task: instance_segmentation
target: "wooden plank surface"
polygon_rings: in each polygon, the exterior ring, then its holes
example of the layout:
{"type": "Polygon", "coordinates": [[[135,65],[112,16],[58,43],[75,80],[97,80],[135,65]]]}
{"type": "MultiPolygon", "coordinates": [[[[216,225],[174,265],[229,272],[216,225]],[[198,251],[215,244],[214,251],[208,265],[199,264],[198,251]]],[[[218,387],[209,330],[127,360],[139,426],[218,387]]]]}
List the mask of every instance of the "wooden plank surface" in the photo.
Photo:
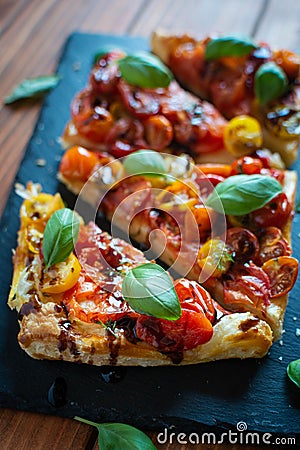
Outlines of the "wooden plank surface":
{"type": "MultiPolygon", "coordinates": [[[[0,85],[0,97],[2,101],[14,85],[26,77],[32,77],[54,71],[65,39],[73,30],[79,30],[99,33],[128,34],[149,37],[153,29],[160,27],[179,32],[186,31],[200,37],[212,32],[242,32],[270,42],[274,45],[278,45],[296,50],[300,48],[300,33],[299,22],[300,2],[293,0],[254,0],[250,2],[235,0],[165,0],[0,0],[0,27],[1,37],[0,54],[1,62],[0,85]]],[[[1,449],[47,450],[76,449],[98,449],[96,442],[96,432],[93,428],[69,419],[64,419],[2,409],[0,413],[0,423],[1,449]]],[[[0,211],[2,211],[27,142],[32,132],[41,105],[41,101],[31,100],[11,107],[0,105],[0,182],[1,186],[0,211]]],[[[201,446],[176,444],[164,445],[157,445],[156,434],[150,433],[156,446],[160,449],[238,449],[237,445],[201,446]]]]}

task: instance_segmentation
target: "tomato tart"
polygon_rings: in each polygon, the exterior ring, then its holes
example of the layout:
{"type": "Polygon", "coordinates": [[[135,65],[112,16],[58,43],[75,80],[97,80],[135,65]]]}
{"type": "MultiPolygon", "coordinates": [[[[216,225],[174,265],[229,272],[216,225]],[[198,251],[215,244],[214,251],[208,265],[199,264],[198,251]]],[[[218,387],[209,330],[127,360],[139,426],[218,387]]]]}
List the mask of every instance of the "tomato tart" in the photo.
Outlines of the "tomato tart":
{"type": "Polygon", "coordinates": [[[201,160],[212,154],[219,158],[229,158],[228,152],[224,152],[223,134],[227,121],[213,105],[186,91],[173,79],[173,75],[157,63],[158,59],[148,54],[126,55],[118,50],[98,55],[92,69],[86,87],[75,95],[71,105],[71,118],[64,131],[62,139],[63,146],[81,145],[92,150],[106,151],[116,157],[121,157],[141,148],[149,148],[158,151],[181,152],[183,148],[201,160]],[[124,61],[130,67],[127,71],[123,69],[124,61]],[[135,79],[131,79],[132,74],[136,74],[135,79]],[[138,76],[142,72],[142,79],[138,76]]]}
{"type": "Polygon", "coordinates": [[[226,118],[231,119],[239,115],[253,115],[260,121],[263,131],[264,145],[281,155],[288,167],[296,160],[300,139],[300,94],[299,77],[300,59],[298,55],[291,51],[284,49],[273,49],[265,42],[256,43],[246,36],[211,36],[199,40],[187,34],[175,35],[158,30],[152,34],[151,43],[152,50],[170,68],[181,85],[202,98],[212,102],[216,107],[226,118]]]}
{"type": "Polygon", "coordinates": [[[142,253],[121,239],[111,237],[94,223],[84,224],[81,218],[65,207],[59,194],[53,195],[42,193],[37,185],[29,184],[22,193],[25,198],[20,211],[21,222],[17,247],[14,257],[14,273],[8,305],[17,310],[20,329],[18,340],[21,347],[33,358],[62,360],[99,365],[138,365],[149,366],[175,364],[191,364],[219,359],[232,358],[263,357],[272,343],[272,331],[266,321],[247,311],[233,312],[221,307],[212,297],[206,289],[196,282],[181,278],[174,281],[158,264],[148,262],[142,253]],[[157,283],[148,284],[147,271],[159,277],[167,291],[163,291],[154,305],[151,296],[157,288],[157,283]],[[140,278],[147,288],[147,296],[138,288],[135,303],[129,299],[133,296],[132,283],[138,272],[142,274],[140,278]]]}
{"type": "Polygon", "coordinates": [[[74,147],[66,152],[61,161],[59,177],[71,191],[100,210],[113,224],[125,231],[135,241],[151,247],[162,261],[181,275],[201,283],[224,308],[233,312],[249,312],[269,323],[275,340],[281,335],[288,294],[296,281],[299,263],[291,255],[291,226],[293,217],[296,183],[296,172],[272,168],[264,154],[257,154],[256,158],[247,156],[238,159],[230,165],[216,164],[194,164],[191,158],[183,155],[179,158],[145,150],[138,151],[126,157],[123,161],[115,159],[107,154],[91,152],[79,147],[74,147]],[[159,167],[159,173],[154,173],[155,167],[159,167]]]}

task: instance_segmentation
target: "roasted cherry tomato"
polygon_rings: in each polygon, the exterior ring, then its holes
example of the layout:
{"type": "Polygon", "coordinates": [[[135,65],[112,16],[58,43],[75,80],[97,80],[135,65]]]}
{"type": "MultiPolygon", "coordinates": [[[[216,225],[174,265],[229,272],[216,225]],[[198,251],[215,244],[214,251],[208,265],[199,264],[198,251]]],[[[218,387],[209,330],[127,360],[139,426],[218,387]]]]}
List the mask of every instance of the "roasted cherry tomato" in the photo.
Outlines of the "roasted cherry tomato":
{"type": "Polygon", "coordinates": [[[171,144],[173,137],[173,127],[168,119],[161,115],[156,115],[150,117],[144,121],[145,134],[146,140],[150,148],[156,150],[160,151],[164,149],[171,144]]]}
{"type": "Polygon", "coordinates": [[[201,287],[195,282],[191,282],[187,280],[177,280],[175,286],[182,308],[182,316],[177,321],[171,321],[142,315],[138,317],[136,325],[136,333],[138,338],[146,342],[157,349],[161,352],[168,355],[178,357],[179,363],[183,351],[192,349],[207,342],[211,339],[213,332],[213,326],[207,315],[213,320],[214,314],[214,307],[210,295],[201,287]]]}
{"type": "Polygon", "coordinates": [[[79,133],[86,138],[97,143],[103,142],[114,121],[112,114],[106,109],[107,103],[102,106],[95,96],[89,89],[85,89],[78,94],[74,99],[71,106],[72,118],[79,133]]]}
{"type": "Polygon", "coordinates": [[[236,157],[249,154],[261,147],[263,139],[261,127],[258,121],[254,118],[250,116],[242,115],[231,119],[225,129],[224,136],[225,148],[236,157]]]}
{"type": "Polygon", "coordinates": [[[271,226],[276,226],[281,228],[284,224],[285,225],[292,212],[292,206],[287,197],[285,193],[280,193],[263,207],[257,210],[250,214],[251,218],[251,222],[255,227],[259,229],[264,228],[271,226]]]}
{"type": "Polygon", "coordinates": [[[253,233],[248,230],[244,228],[238,227],[234,227],[227,230],[226,242],[228,246],[232,249],[233,253],[233,257],[236,262],[241,263],[249,262],[251,260],[253,261],[256,257],[258,253],[259,249],[259,243],[257,237],[253,233]]]}
{"type": "Polygon", "coordinates": [[[256,174],[260,174],[263,167],[263,163],[260,159],[251,157],[249,156],[245,156],[243,157],[238,159],[233,162],[231,168],[231,175],[247,174],[248,175],[256,174]]]}
{"type": "Polygon", "coordinates": [[[224,304],[226,308],[235,311],[243,312],[246,311],[254,312],[259,311],[264,311],[269,302],[270,286],[270,281],[265,271],[251,263],[246,265],[241,265],[235,264],[231,270],[225,275],[224,286],[224,304]]]}
{"type": "Polygon", "coordinates": [[[125,56],[124,53],[118,51],[114,51],[102,56],[97,60],[93,69],[90,76],[90,83],[92,86],[94,91],[100,94],[114,94],[116,91],[116,86],[120,76],[118,65],[116,61],[122,57],[125,56]]]}
{"type": "Polygon", "coordinates": [[[148,148],[147,144],[144,138],[144,128],[141,122],[129,116],[125,116],[115,121],[114,125],[110,129],[105,137],[105,143],[108,147],[110,152],[115,158],[119,158],[125,156],[134,151],[143,148],[148,148]]]}
{"type": "Polygon", "coordinates": [[[224,177],[224,179],[231,175],[231,166],[228,164],[211,163],[207,163],[205,164],[199,164],[196,166],[199,171],[203,174],[212,175],[212,174],[224,177]]]}
{"type": "Polygon", "coordinates": [[[56,264],[52,266],[47,270],[44,271],[43,278],[43,282],[41,287],[42,293],[53,294],[58,294],[66,291],[70,289],[77,283],[81,270],[81,266],[78,260],[74,254],[71,254],[67,259],[67,260],[56,264]]]}
{"type": "Polygon", "coordinates": [[[49,194],[40,193],[35,196],[25,199],[21,207],[20,213],[21,221],[22,226],[33,226],[38,229],[42,230],[48,220],[51,216],[56,210],[64,208],[64,204],[61,197],[58,193],[53,196],[49,194]]]}
{"type": "Polygon", "coordinates": [[[130,113],[139,118],[146,118],[158,113],[160,108],[160,104],[159,99],[160,95],[158,90],[154,89],[142,89],[136,86],[130,85],[121,79],[118,84],[118,89],[123,101],[126,108],[130,113]]]}
{"type": "Polygon", "coordinates": [[[270,280],[270,287],[271,297],[275,298],[286,294],[292,289],[296,281],[298,273],[298,262],[295,258],[288,256],[280,256],[282,257],[270,259],[263,264],[262,268],[267,274],[270,280]]]}
{"type": "Polygon", "coordinates": [[[207,275],[218,278],[228,271],[233,261],[231,248],[226,245],[225,242],[220,239],[210,239],[203,245],[199,251],[198,258],[198,263],[201,269],[204,270],[207,275]]]}
{"type": "Polygon", "coordinates": [[[291,249],[288,241],[284,238],[280,229],[272,226],[273,227],[268,227],[261,233],[259,241],[259,252],[254,262],[260,266],[270,259],[275,258],[282,256],[291,256],[291,249]]]}
{"type": "Polygon", "coordinates": [[[99,160],[96,153],[91,152],[82,147],[78,146],[73,146],[65,152],[61,161],[59,171],[64,178],[75,180],[79,180],[83,182],[86,182],[99,163],[99,160]]]}
{"type": "Polygon", "coordinates": [[[273,56],[274,62],[280,67],[281,67],[291,81],[295,79],[299,76],[300,64],[300,56],[295,53],[291,51],[282,49],[280,50],[274,51],[273,56]]]}

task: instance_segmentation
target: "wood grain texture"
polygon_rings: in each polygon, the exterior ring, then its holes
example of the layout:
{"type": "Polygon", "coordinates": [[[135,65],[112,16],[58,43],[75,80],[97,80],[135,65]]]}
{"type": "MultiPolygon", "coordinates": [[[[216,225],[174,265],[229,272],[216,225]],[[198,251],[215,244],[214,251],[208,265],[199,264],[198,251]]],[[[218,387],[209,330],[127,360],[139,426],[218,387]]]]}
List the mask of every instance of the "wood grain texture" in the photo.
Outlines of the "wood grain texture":
{"type": "MultiPolygon", "coordinates": [[[[252,0],[248,2],[236,0],[154,0],[0,0],[0,33],[1,38],[0,53],[1,62],[0,83],[0,183],[1,187],[0,212],[2,211],[26,145],[34,127],[42,102],[38,100],[30,100],[9,107],[3,105],[3,99],[9,93],[13,86],[24,78],[54,72],[64,41],[72,31],[77,30],[97,33],[130,34],[148,37],[154,28],[161,27],[177,32],[186,31],[201,37],[211,32],[241,32],[251,34],[255,31],[255,37],[268,41],[273,45],[285,46],[295,50],[300,48],[300,36],[299,21],[300,3],[294,0],[252,0]]],[[[73,420],[3,409],[0,412],[0,422],[1,450],[21,449],[26,450],[65,450],[98,449],[96,442],[97,431],[91,427],[73,420]]],[[[234,445],[200,446],[175,444],[157,445],[156,433],[149,433],[158,449],[181,450],[213,448],[219,450],[247,448],[234,445]]],[[[260,448],[251,446],[253,450],[260,448]]]]}

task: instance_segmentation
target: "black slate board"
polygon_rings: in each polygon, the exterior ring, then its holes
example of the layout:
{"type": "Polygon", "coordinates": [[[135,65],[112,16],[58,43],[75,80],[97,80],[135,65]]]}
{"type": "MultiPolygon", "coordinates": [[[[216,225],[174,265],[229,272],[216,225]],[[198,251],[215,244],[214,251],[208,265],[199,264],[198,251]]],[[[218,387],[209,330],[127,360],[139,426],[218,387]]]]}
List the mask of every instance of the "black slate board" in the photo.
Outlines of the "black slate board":
{"type": "MultiPolygon", "coordinates": [[[[300,357],[300,337],[296,337],[296,328],[300,328],[300,282],[291,293],[285,321],[285,333],[282,340],[284,344],[276,343],[264,360],[224,361],[186,367],[144,368],[126,368],[123,380],[117,383],[107,383],[101,378],[101,368],[85,365],[77,365],[70,363],[33,360],[20,349],[16,339],[18,328],[15,312],[8,309],[6,302],[12,275],[11,249],[15,247],[18,227],[18,211],[22,200],[12,190],[0,224],[1,267],[0,276],[1,299],[0,312],[0,406],[69,417],[77,415],[99,421],[122,421],[143,428],[160,430],[165,426],[175,425],[177,431],[195,431],[231,428],[235,430],[238,422],[244,421],[249,429],[262,432],[294,434],[300,433],[300,392],[286,377],[286,367],[289,361],[300,357]],[[49,402],[53,393],[53,382],[58,379],[66,383],[66,402],[57,408],[49,402]]],[[[60,187],[55,177],[62,152],[58,139],[69,116],[69,105],[74,94],[86,84],[94,53],[105,45],[120,47],[129,50],[148,49],[148,43],[144,39],[101,35],[91,35],[75,33],[67,41],[57,71],[63,77],[58,87],[47,96],[34,132],[15,180],[25,185],[28,180],[42,183],[44,191],[53,193],[60,187]],[[46,167],[38,167],[35,161],[40,158],[46,159],[46,167]]],[[[300,215],[295,216],[293,234],[294,255],[299,256],[300,244],[300,215]]]]}

